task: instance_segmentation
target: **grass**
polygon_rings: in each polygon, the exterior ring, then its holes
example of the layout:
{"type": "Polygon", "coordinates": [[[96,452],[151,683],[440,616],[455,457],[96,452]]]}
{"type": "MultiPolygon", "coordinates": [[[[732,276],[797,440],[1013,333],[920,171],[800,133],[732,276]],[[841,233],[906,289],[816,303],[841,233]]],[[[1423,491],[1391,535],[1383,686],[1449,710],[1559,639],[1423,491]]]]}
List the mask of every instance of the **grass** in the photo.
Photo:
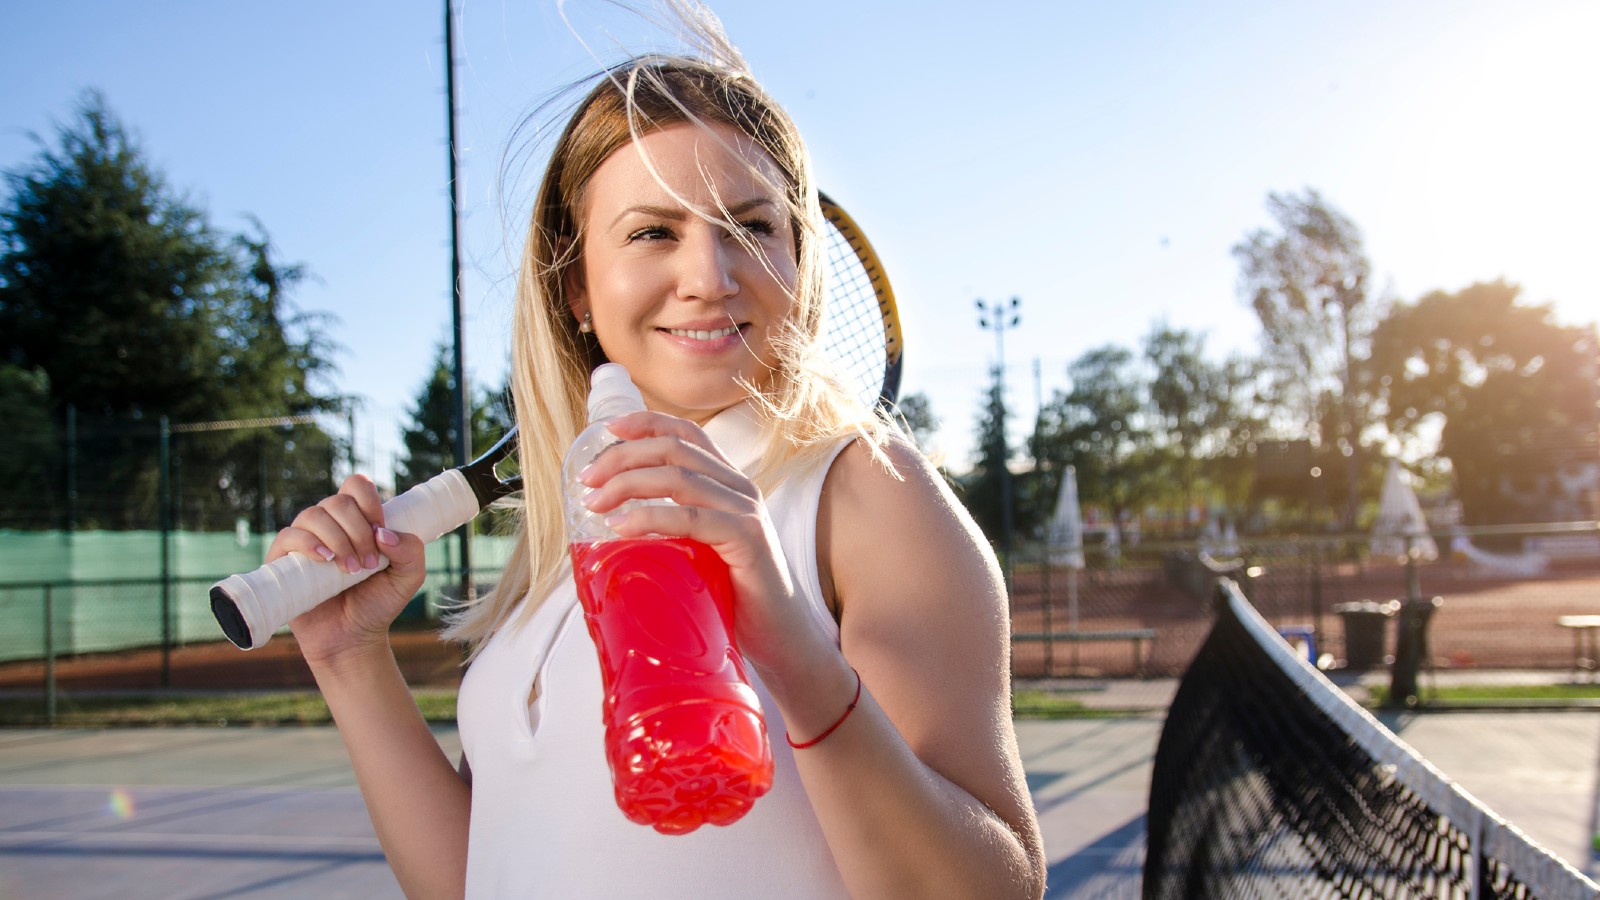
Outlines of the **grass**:
{"type": "MultiPolygon", "coordinates": [[[[1433,703],[1467,706],[1476,704],[1487,705],[1506,703],[1520,703],[1556,705],[1578,701],[1600,701],[1600,683],[1523,684],[1473,684],[1436,687],[1424,685],[1422,689],[1423,706],[1433,703]]],[[[1381,706],[1387,698],[1388,686],[1381,685],[1372,689],[1372,705],[1381,706]]]]}
{"type": "MultiPolygon", "coordinates": [[[[58,696],[55,727],[101,727],[120,726],[329,724],[332,720],[324,699],[316,692],[288,691],[241,694],[99,694],[58,696]]],[[[0,698],[0,725],[32,727],[50,726],[42,696],[0,698]]],[[[419,707],[428,721],[452,722],[455,716],[456,694],[451,690],[418,690],[413,693],[419,707]]]]}
{"type": "Polygon", "coordinates": [[[1125,711],[1103,709],[1090,707],[1062,693],[1033,689],[1014,689],[1012,695],[1013,718],[1022,719],[1105,718],[1125,716],[1125,711]]]}

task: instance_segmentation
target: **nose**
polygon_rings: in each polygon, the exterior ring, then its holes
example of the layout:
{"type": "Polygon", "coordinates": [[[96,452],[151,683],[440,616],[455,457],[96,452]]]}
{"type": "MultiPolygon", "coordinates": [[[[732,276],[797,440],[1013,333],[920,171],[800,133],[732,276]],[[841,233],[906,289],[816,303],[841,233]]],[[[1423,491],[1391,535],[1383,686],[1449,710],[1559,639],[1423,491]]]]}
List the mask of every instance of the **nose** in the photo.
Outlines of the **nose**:
{"type": "Polygon", "coordinates": [[[690,228],[682,241],[678,254],[678,297],[687,300],[722,300],[734,294],[739,290],[735,269],[739,247],[722,228],[706,223],[700,223],[702,227],[690,228]]]}

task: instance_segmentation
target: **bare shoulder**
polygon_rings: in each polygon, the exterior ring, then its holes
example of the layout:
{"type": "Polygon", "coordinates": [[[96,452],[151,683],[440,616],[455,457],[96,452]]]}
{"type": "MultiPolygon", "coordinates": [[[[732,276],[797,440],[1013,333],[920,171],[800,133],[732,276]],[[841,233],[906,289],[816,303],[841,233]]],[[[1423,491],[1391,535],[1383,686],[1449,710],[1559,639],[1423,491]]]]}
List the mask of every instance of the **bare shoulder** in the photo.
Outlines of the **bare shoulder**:
{"type": "Polygon", "coordinates": [[[919,738],[933,739],[939,716],[957,712],[999,725],[1008,697],[1009,614],[1003,585],[990,546],[940,474],[907,439],[896,437],[883,448],[891,469],[860,442],[844,450],[827,477],[819,511],[818,550],[826,568],[844,651],[852,662],[876,669],[875,690],[914,747],[919,738]]]}
{"type": "Polygon", "coordinates": [[[917,546],[931,539],[969,545],[976,551],[984,539],[944,478],[915,446],[902,436],[892,435],[884,444],[881,457],[859,440],[842,451],[825,480],[820,512],[838,532],[863,535],[878,532],[882,538],[869,542],[881,551],[915,552],[917,546]]]}

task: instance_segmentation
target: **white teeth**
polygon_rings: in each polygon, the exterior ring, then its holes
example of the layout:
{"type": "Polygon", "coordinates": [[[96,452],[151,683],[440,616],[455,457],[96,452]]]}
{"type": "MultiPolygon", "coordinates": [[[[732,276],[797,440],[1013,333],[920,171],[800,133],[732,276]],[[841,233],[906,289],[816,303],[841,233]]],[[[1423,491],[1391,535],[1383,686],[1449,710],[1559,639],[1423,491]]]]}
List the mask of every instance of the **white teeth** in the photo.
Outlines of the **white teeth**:
{"type": "Polygon", "coordinates": [[[678,329],[667,329],[668,333],[677,336],[684,336],[701,341],[708,341],[729,336],[738,332],[738,326],[730,326],[713,331],[678,329]]]}

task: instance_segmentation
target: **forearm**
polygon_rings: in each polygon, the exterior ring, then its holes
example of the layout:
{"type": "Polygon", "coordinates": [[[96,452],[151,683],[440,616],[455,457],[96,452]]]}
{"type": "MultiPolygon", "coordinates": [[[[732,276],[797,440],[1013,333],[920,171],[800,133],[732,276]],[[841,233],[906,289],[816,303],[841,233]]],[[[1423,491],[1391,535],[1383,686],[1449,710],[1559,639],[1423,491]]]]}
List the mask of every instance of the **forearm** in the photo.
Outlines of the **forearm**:
{"type": "MultiPolygon", "coordinates": [[[[853,897],[949,897],[1038,898],[1043,892],[1037,840],[1020,835],[995,811],[921,761],[865,688],[857,707],[837,730],[815,746],[795,751],[798,769],[835,859],[853,897]]],[[[793,735],[801,741],[817,733],[815,729],[793,735]]],[[[837,687],[825,696],[851,696],[837,687]]],[[[853,688],[854,678],[846,667],[844,676],[853,688]]]]}
{"type": "Polygon", "coordinates": [[[457,897],[464,891],[470,798],[470,789],[450,763],[420,713],[387,643],[351,658],[312,667],[347,750],[380,844],[403,890],[412,897],[457,897]]]}

